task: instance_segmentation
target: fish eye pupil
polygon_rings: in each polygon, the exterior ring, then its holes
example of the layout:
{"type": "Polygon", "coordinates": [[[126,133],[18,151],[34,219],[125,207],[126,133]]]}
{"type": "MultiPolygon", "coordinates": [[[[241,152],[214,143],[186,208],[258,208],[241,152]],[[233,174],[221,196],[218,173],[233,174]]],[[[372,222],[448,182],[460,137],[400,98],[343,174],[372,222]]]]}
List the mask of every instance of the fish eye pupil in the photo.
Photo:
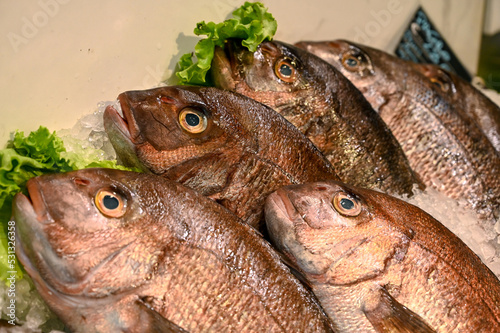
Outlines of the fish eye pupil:
{"type": "Polygon", "coordinates": [[[200,123],[200,117],[197,115],[193,113],[189,113],[185,115],[185,120],[188,125],[192,127],[198,126],[200,123]]]}
{"type": "Polygon", "coordinates": [[[116,197],[109,195],[105,195],[102,200],[103,205],[108,209],[112,210],[118,208],[119,206],[119,201],[116,197]]]}
{"type": "Polygon", "coordinates": [[[349,210],[353,208],[354,208],[354,202],[351,200],[346,198],[342,198],[340,201],[340,204],[344,209],[349,210]]]}
{"type": "Polygon", "coordinates": [[[348,58],[346,61],[346,64],[351,67],[354,67],[358,65],[358,61],[356,59],[352,58],[348,58]]]}
{"type": "Polygon", "coordinates": [[[292,75],[292,71],[291,67],[287,64],[281,64],[280,68],[280,72],[282,75],[287,76],[287,77],[292,75]]]}

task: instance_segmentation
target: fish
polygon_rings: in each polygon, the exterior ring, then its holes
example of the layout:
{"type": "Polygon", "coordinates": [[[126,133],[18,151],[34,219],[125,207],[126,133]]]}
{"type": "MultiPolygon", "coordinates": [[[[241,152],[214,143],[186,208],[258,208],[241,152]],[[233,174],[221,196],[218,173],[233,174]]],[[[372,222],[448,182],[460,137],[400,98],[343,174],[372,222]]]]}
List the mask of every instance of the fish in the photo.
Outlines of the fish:
{"type": "Polygon", "coordinates": [[[500,332],[500,281],[462,241],[433,217],[417,207],[397,198],[378,191],[356,187],[337,181],[326,181],[286,186],[269,195],[264,208],[269,237],[275,248],[288,258],[288,262],[298,273],[314,293],[339,332],[500,332]]]}
{"type": "Polygon", "coordinates": [[[412,66],[427,77],[431,82],[435,84],[445,97],[449,99],[449,103],[460,106],[462,110],[476,122],[493,145],[498,152],[500,152],[500,107],[492,101],[478,89],[468,82],[457,75],[438,66],[433,64],[418,64],[416,63],[412,66]]]}
{"type": "Polygon", "coordinates": [[[280,257],[255,229],[245,224],[234,214],[205,196],[178,183],[154,174],[111,169],[95,168],[40,176],[30,179],[27,184],[28,196],[21,193],[16,195],[13,205],[13,216],[16,227],[16,254],[47,304],[73,332],[255,332],[264,327],[271,332],[333,332],[328,319],[314,298],[290,272],[282,262],[280,257]]]}
{"type": "MultiPolygon", "coordinates": [[[[397,68],[410,67],[426,76],[432,84],[437,86],[437,90],[451,104],[459,108],[479,126],[491,142],[497,151],[500,151],[500,107],[493,102],[474,86],[457,75],[446,70],[437,65],[416,63],[411,61],[397,60],[397,68]]],[[[370,52],[377,53],[369,47],[344,40],[335,40],[333,41],[302,41],[295,44],[297,46],[315,54],[342,71],[346,77],[351,78],[358,84],[363,84],[355,77],[356,69],[353,75],[346,62],[368,62],[364,59],[370,52]],[[361,54],[356,48],[363,50],[366,54],[361,54]]],[[[376,67],[369,70],[369,66],[360,66],[361,72],[365,72],[364,76],[371,72],[375,81],[382,78],[383,74],[376,71],[381,62],[376,67]]],[[[364,91],[372,96],[371,103],[380,107],[380,103],[384,103],[384,98],[377,96],[375,92],[369,92],[367,82],[363,87],[364,91]]],[[[389,94],[400,88],[393,85],[392,89],[381,93],[389,94]]],[[[394,62],[392,54],[389,58],[387,55],[385,61],[394,62]]],[[[384,81],[386,86],[392,83],[384,81]]],[[[383,70],[388,71],[388,64],[383,70]]],[[[378,53],[372,56],[377,57],[378,53]]]]}
{"type": "Polygon", "coordinates": [[[263,225],[263,210],[265,197],[281,186],[318,180],[339,179],[333,167],[318,149],[297,129],[272,109],[245,96],[213,87],[189,86],[170,86],[151,89],[125,92],[118,96],[123,114],[123,119],[114,107],[107,107],[104,113],[104,127],[117,154],[125,164],[177,181],[202,193],[230,210],[247,223],[259,230],[263,225]]]}
{"type": "Polygon", "coordinates": [[[442,95],[440,89],[419,71],[415,70],[413,64],[381,50],[344,40],[333,41],[304,41],[294,44],[307,51],[317,55],[335,67],[359,89],[385,122],[400,143],[409,160],[412,169],[420,175],[425,185],[441,192],[453,199],[462,201],[465,208],[475,211],[488,229],[500,216],[500,155],[476,122],[448,98],[442,95]]]}
{"type": "Polygon", "coordinates": [[[387,126],[360,92],[340,72],[320,58],[293,46],[276,40],[261,43],[254,53],[241,46],[239,40],[227,41],[224,48],[216,47],[212,65],[211,78],[216,87],[237,92],[250,97],[271,107],[294,125],[311,140],[332,164],[341,180],[350,184],[371,188],[376,188],[388,193],[411,196],[415,187],[423,189],[423,184],[419,177],[411,168],[408,160],[396,139],[387,126]]]}

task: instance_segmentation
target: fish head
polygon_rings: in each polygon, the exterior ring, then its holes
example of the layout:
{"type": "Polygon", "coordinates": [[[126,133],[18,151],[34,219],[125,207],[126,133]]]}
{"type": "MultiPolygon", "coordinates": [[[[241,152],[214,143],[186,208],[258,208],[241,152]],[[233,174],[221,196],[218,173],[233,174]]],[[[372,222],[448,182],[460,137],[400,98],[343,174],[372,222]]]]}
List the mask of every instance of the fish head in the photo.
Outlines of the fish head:
{"type": "Polygon", "coordinates": [[[387,58],[386,54],[370,47],[345,40],[340,39],[331,41],[302,41],[295,44],[294,45],[316,55],[332,65],[338,70],[361,91],[376,111],[391,99],[389,97],[396,93],[398,86],[394,84],[394,78],[401,74],[401,67],[398,67],[394,62],[387,58]]]}
{"type": "Polygon", "coordinates": [[[326,181],[281,187],[267,198],[265,209],[266,223],[271,240],[278,250],[291,260],[292,266],[305,276],[310,283],[326,283],[340,285],[356,283],[380,275],[385,269],[387,263],[397,252],[401,256],[407,246],[409,238],[392,224],[393,219],[399,218],[398,213],[380,207],[389,202],[386,195],[378,195],[378,192],[352,187],[337,181],[326,181]]]}
{"type": "Polygon", "coordinates": [[[233,99],[226,97],[230,93],[220,90],[214,92],[214,88],[182,86],[171,86],[139,91],[128,91],[120,94],[118,98],[123,112],[123,117],[111,106],[107,108],[104,114],[104,125],[110,139],[119,157],[136,161],[139,164],[133,164],[152,172],[183,183],[191,181],[191,187],[202,189],[205,195],[210,195],[222,187],[226,176],[226,171],[234,164],[238,162],[243,151],[254,149],[256,143],[236,115],[238,109],[245,109],[245,103],[238,103],[233,99]]]}
{"type": "Polygon", "coordinates": [[[16,194],[13,205],[13,215],[16,226],[16,254],[47,304],[67,323],[79,322],[87,310],[95,316],[95,308],[118,301],[145,285],[155,274],[160,259],[165,249],[161,244],[172,235],[169,230],[157,222],[169,210],[160,211],[155,203],[161,202],[159,186],[149,179],[138,179],[152,175],[108,169],[87,169],[63,174],[45,175],[30,179],[27,184],[28,195],[16,194]]]}
{"type": "Polygon", "coordinates": [[[319,91],[327,91],[325,85],[329,84],[328,75],[328,64],[316,57],[311,60],[309,54],[291,45],[277,41],[266,41],[260,44],[255,52],[250,51],[241,45],[239,40],[228,40],[223,47],[217,47],[212,62],[212,78],[215,86],[240,93],[269,106],[285,116],[298,106],[304,110],[309,109],[311,104],[317,103],[320,99],[315,93],[319,91]]]}
{"type": "Polygon", "coordinates": [[[318,56],[329,63],[335,66],[345,76],[351,81],[355,80],[360,83],[369,84],[369,81],[376,81],[376,74],[373,62],[368,52],[364,48],[364,47],[345,40],[335,40],[333,41],[302,41],[295,44],[294,45],[318,56]]]}

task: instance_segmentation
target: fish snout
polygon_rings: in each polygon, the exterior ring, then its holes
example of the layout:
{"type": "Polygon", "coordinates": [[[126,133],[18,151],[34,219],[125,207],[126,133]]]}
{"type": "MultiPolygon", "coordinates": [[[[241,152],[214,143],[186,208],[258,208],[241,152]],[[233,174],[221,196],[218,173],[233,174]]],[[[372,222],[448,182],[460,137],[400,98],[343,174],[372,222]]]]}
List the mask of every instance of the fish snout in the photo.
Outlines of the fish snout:
{"type": "Polygon", "coordinates": [[[327,47],[332,51],[335,53],[339,53],[343,52],[347,47],[348,49],[348,44],[343,40],[337,40],[333,41],[329,41],[327,44],[327,47]]]}

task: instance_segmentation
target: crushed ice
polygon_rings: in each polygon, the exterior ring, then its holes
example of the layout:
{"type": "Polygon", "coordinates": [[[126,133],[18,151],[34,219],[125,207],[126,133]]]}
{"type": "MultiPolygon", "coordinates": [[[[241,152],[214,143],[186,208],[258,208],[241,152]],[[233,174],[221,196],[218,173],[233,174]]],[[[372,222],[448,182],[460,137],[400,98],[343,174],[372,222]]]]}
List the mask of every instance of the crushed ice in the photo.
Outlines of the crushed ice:
{"type": "Polygon", "coordinates": [[[475,252],[497,277],[500,277],[500,221],[483,228],[481,222],[476,213],[465,208],[464,205],[431,188],[429,188],[424,191],[415,191],[415,195],[410,198],[401,198],[404,200],[422,209],[435,218],[456,235],[474,252],[475,252]]]}
{"type": "Polygon", "coordinates": [[[56,132],[63,139],[66,149],[71,152],[75,152],[89,158],[101,160],[114,160],[117,158],[114,150],[105,131],[103,121],[103,113],[108,105],[113,106],[120,114],[122,113],[120,103],[117,101],[99,103],[96,111],[91,114],[86,115],[79,119],[71,129],[64,129],[56,132]]]}

